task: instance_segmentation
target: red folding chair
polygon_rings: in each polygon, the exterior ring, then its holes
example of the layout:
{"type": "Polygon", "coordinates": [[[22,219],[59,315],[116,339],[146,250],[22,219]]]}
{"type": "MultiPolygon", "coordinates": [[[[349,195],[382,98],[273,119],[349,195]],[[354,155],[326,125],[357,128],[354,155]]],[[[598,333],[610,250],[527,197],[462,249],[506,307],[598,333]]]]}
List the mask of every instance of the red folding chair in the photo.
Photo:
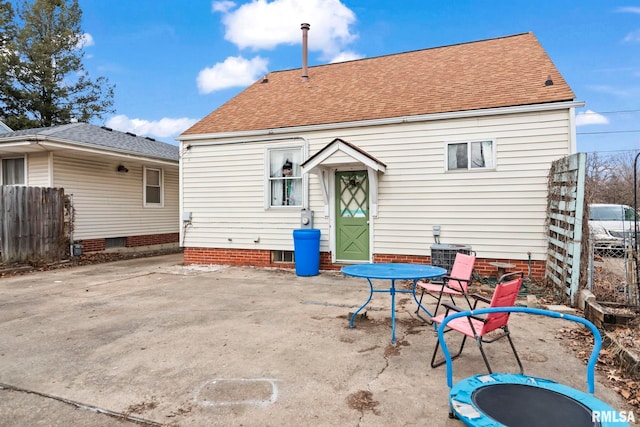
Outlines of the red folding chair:
{"type": "MultiPolygon", "coordinates": [[[[453,267],[450,274],[438,279],[441,283],[418,281],[416,285],[416,289],[421,289],[422,291],[419,302],[421,305],[424,294],[426,293],[437,300],[436,307],[433,316],[436,316],[439,308],[441,304],[443,295],[448,295],[451,301],[455,306],[454,296],[463,296],[471,309],[471,303],[467,291],[471,282],[476,258],[473,254],[469,255],[459,252],[455,256],[453,267]]],[[[424,321],[430,321],[420,315],[420,305],[415,313],[424,321]]]]}
{"type": "MultiPolygon", "coordinates": [[[[478,346],[488,371],[493,373],[483,347],[483,343],[492,343],[506,336],[508,340],[522,374],[523,367],[511,338],[508,326],[509,317],[510,313],[506,312],[491,313],[483,317],[475,316],[472,310],[469,316],[454,319],[447,323],[447,329],[445,333],[455,331],[463,334],[462,342],[459,351],[450,358],[454,359],[461,355],[467,337],[473,338],[478,346]],[[484,337],[495,330],[500,330],[496,335],[489,338],[484,337]]],[[[478,301],[489,303],[491,307],[509,307],[514,306],[523,280],[523,271],[505,274],[499,281],[490,300],[481,295],[475,294],[470,296],[475,300],[472,309],[476,308],[478,301]]],[[[432,321],[438,324],[442,323],[444,319],[451,311],[459,312],[467,310],[447,303],[442,303],[446,308],[445,314],[433,317],[432,321]]],[[[431,366],[434,368],[445,363],[444,358],[436,362],[436,354],[439,348],[440,343],[438,339],[431,360],[431,366]]]]}

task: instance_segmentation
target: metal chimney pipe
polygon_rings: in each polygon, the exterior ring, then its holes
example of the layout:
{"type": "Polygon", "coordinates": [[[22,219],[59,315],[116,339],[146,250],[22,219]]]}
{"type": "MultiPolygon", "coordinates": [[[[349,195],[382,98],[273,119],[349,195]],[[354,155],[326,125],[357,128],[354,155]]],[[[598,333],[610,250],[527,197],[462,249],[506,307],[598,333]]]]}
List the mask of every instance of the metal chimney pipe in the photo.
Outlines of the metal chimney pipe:
{"type": "Polygon", "coordinates": [[[307,66],[308,58],[308,32],[310,28],[310,24],[306,23],[301,23],[301,27],[303,35],[302,44],[302,76],[303,80],[308,80],[309,76],[308,75],[308,64],[307,66]]]}

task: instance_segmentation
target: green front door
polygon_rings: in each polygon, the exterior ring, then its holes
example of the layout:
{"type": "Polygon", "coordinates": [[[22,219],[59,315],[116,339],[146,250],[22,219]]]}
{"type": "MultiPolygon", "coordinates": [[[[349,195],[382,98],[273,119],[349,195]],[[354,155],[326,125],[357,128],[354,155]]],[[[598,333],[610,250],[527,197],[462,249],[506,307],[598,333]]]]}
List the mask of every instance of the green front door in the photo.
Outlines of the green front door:
{"type": "Polygon", "coordinates": [[[369,229],[368,178],[367,171],[348,171],[346,172],[336,172],[336,259],[346,261],[350,260],[357,261],[369,261],[369,229]]]}

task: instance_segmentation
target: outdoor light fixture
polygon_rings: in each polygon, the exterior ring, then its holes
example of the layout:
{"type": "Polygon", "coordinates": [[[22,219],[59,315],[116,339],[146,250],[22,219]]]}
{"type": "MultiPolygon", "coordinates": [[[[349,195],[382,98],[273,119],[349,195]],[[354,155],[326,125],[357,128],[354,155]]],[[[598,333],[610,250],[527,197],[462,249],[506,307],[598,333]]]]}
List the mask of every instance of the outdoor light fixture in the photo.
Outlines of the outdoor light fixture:
{"type": "Polygon", "coordinates": [[[123,173],[127,173],[128,172],[128,168],[127,168],[123,165],[119,165],[117,168],[117,172],[123,173]]]}

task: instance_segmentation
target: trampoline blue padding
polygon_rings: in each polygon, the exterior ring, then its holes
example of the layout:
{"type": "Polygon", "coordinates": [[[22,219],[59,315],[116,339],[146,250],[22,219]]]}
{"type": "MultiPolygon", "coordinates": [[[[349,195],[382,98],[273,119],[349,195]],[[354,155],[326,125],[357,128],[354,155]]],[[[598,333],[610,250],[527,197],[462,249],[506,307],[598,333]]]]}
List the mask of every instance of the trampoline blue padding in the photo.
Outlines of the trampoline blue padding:
{"type": "Polygon", "coordinates": [[[534,427],[547,427],[556,426],[570,427],[587,426],[614,427],[630,426],[623,414],[593,396],[594,388],[595,365],[601,348],[601,337],[598,330],[591,322],[579,317],[550,311],[523,307],[496,307],[462,312],[446,317],[438,329],[438,336],[445,358],[447,369],[447,383],[450,388],[450,415],[459,419],[468,426],[486,427],[491,426],[534,427]],[[580,323],[588,327],[594,336],[594,346],[587,367],[587,382],[589,394],[548,379],[516,374],[502,373],[482,374],[467,378],[453,385],[452,361],[444,337],[445,326],[450,320],[461,317],[486,314],[493,312],[520,312],[564,319],[580,323]]]}
{"type": "Polygon", "coordinates": [[[554,425],[571,426],[616,426],[629,425],[624,423],[599,422],[600,416],[591,416],[594,411],[598,414],[608,413],[612,415],[615,410],[592,395],[548,379],[516,374],[494,374],[477,375],[463,380],[454,385],[450,392],[450,399],[453,412],[464,423],[471,426],[498,426],[502,425],[539,426],[549,427],[554,425]]]}

